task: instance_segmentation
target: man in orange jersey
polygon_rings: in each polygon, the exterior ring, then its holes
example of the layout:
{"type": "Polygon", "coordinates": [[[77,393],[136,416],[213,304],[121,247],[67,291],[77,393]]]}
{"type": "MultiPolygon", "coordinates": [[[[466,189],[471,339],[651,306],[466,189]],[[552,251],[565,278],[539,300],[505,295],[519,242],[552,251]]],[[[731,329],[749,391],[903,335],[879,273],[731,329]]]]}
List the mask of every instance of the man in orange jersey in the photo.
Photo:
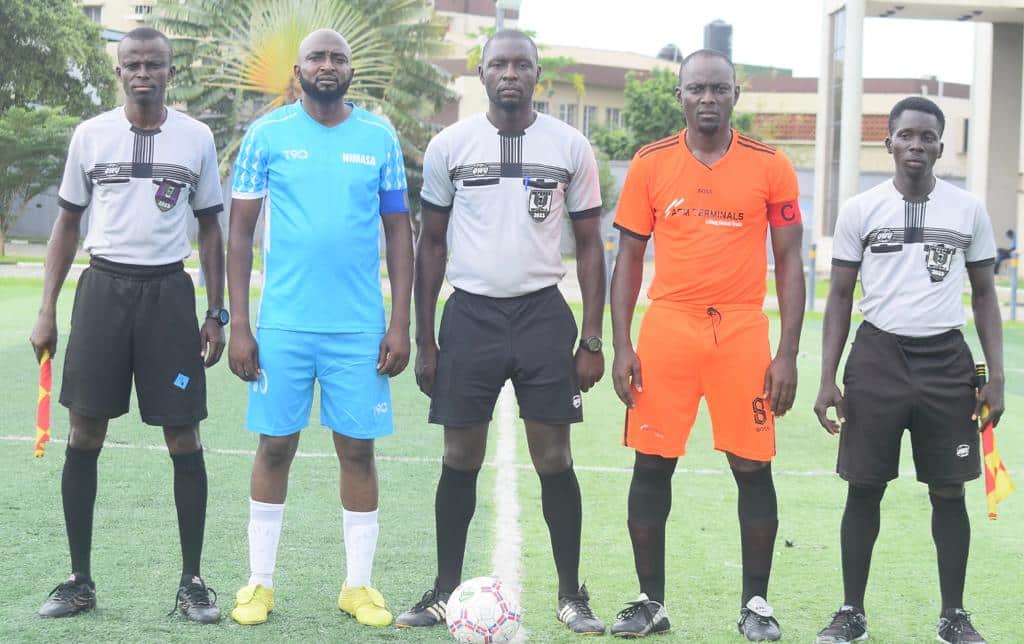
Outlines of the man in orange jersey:
{"type": "Polygon", "coordinates": [[[782,633],[766,598],[778,520],[770,463],[775,453],[774,420],[792,407],[797,382],[796,363],[805,293],[800,253],[802,234],[797,178],[789,160],[782,152],[730,129],[731,113],[740,93],[731,61],[718,51],[700,50],[683,59],[677,93],[689,127],[680,133],[642,147],[634,157],[619,202],[615,223],[621,234],[611,296],[615,354],[612,377],[617,394],[627,407],[624,443],[637,451],[628,502],[628,522],[641,594],[620,613],[611,633],[623,637],[635,637],[670,629],[665,603],[665,527],[671,504],[671,478],[693,424],[701,397],[705,397],[711,414],[715,449],[725,452],[737,486],[743,569],[743,589],[738,629],[750,641],[778,640],[782,633]],[[770,353],[767,320],[761,309],[766,290],[766,233],[771,225],[782,333],[774,360],[770,353]],[[644,251],[652,234],[656,238],[655,277],[648,295],[653,302],[644,318],[636,351],[631,341],[631,325],[642,276],[644,251]]]}

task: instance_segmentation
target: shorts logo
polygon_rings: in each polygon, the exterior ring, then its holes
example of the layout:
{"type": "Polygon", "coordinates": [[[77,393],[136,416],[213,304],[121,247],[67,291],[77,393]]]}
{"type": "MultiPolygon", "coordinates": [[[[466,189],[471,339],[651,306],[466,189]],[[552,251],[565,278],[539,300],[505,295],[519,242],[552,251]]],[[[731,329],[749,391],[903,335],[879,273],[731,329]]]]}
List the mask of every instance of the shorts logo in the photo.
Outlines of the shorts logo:
{"type": "Polygon", "coordinates": [[[375,415],[382,415],[387,413],[388,409],[388,404],[385,402],[379,402],[374,406],[373,411],[375,415]]]}
{"type": "Polygon", "coordinates": [[[531,189],[529,195],[529,213],[535,222],[540,223],[547,219],[550,213],[553,199],[553,190],[547,189],[531,189]]]}
{"type": "Polygon", "coordinates": [[[190,381],[190,378],[182,373],[179,373],[173,382],[174,386],[182,390],[186,389],[190,381]]]}
{"type": "Polygon", "coordinates": [[[180,183],[174,182],[167,179],[163,179],[158,182],[154,180],[158,187],[157,188],[154,199],[157,206],[162,212],[166,212],[172,209],[177,203],[186,185],[180,183]]]}
{"type": "Polygon", "coordinates": [[[256,380],[251,382],[250,385],[251,391],[255,393],[266,394],[269,388],[269,380],[266,372],[261,370],[256,380]]]}
{"type": "Polygon", "coordinates": [[[949,272],[953,257],[956,252],[957,248],[944,244],[924,244],[926,267],[932,282],[939,282],[943,280],[949,272]]]}
{"type": "Polygon", "coordinates": [[[766,424],[768,417],[764,399],[760,397],[755,397],[752,402],[753,417],[754,421],[757,425],[762,426],[766,424]]]}
{"type": "Polygon", "coordinates": [[[581,399],[581,395],[577,394],[572,397],[572,404],[574,408],[578,409],[580,408],[582,403],[581,399]]]}
{"type": "Polygon", "coordinates": [[[956,456],[962,459],[968,457],[970,450],[970,446],[966,444],[960,444],[956,450],[956,456]]]}

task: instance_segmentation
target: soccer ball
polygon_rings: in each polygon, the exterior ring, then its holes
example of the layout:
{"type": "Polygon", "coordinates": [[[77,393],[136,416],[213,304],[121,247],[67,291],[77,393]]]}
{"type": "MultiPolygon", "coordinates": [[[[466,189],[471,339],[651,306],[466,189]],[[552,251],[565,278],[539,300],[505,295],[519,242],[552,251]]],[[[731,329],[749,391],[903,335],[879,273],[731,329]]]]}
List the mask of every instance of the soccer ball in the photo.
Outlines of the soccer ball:
{"type": "Polygon", "coordinates": [[[464,582],[453,591],[446,605],[446,620],[449,631],[457,641],[466,644],[497,644],[511,641],[518,631],[522,616],[522,609],[499,579],[492,577],[478,577],[464,582]]]}

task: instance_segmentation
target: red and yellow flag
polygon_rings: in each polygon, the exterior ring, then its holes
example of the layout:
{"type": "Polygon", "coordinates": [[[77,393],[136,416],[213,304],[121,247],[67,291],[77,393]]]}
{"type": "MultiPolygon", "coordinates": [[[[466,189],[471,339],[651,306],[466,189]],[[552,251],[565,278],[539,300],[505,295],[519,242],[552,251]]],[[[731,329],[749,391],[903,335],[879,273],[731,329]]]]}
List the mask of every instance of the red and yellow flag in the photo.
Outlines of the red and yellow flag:
{"type": "Polygon", "coordinates": [[[993,520],[998,517],[997,504],[1005,499],[1015,489],[1004,464],[995,446],[994,434],[992,425],[988,422],[981,433],[982,443],[983,463],[985,478],[985,484],[988,506],[988,517],[993,520]]]}
{"type": "Polygon", "coordinates": [[[39,386],[38,393],[36,427],[35,458],[42,458],[45,453],[45,443],[50,440],[50,403],[52,383],[52,362],[48,351],[44,350],[40,365],[39,386]]]}

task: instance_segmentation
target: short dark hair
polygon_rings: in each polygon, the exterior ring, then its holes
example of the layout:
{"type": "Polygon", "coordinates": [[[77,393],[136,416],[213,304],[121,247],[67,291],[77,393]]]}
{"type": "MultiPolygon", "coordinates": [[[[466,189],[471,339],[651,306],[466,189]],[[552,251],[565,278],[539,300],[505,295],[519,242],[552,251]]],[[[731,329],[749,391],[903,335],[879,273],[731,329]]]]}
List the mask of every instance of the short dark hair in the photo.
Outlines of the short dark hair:
{"type": "Polygon", "coordinates": [[[681,77],[683,70],[692,59],[698,57],[705,57],[718,58],[726,62],[732,70],[734,81],[736,77],[736,71],[735,66],[729,56],[720,51],[712,49],[701,49],[690,53],[681,61],[678,74],[681,77]]]}
{"type": "MultiPolygon", "coordinates": [[[[171,42],[167,36],[162,32],[156,29],[149,27],[138,27],[126,33],[122,38],[121,42],[129,39],[139,41],[145,41],[157,39],[164,41],[172,58],[173,58],[173,47],[171,42]]],[[[120,49],[120,42],[117,48],[120,49]]]]}
{"type": "Polygon", "coordinates": [[[890,112],[888,119],[888,125],[889,133],[892,134],[894,127],[896,121],[903,112],[908,111],[916,111],[931,114],[936,117],[939,123],[939,135],[943,133],[945,125],[945,119],[944,114],[937,104],[926,98],[919,96],[912,96],[903,99],[896,103],[890,112]]]}
{"type": "Polygon", "coordinates": [[[506,39],[510,38],[514,39],[525,40],[531,46],[534,56],[535,63],[538,61],[539,55],[537,46],[533,39],[526,33],[518,30],[506,29],[497,32],[490,36],[483,46],[481,52],[481,62],[486,61],[488,47],[494,41],[498,39],[506,39]]]}

